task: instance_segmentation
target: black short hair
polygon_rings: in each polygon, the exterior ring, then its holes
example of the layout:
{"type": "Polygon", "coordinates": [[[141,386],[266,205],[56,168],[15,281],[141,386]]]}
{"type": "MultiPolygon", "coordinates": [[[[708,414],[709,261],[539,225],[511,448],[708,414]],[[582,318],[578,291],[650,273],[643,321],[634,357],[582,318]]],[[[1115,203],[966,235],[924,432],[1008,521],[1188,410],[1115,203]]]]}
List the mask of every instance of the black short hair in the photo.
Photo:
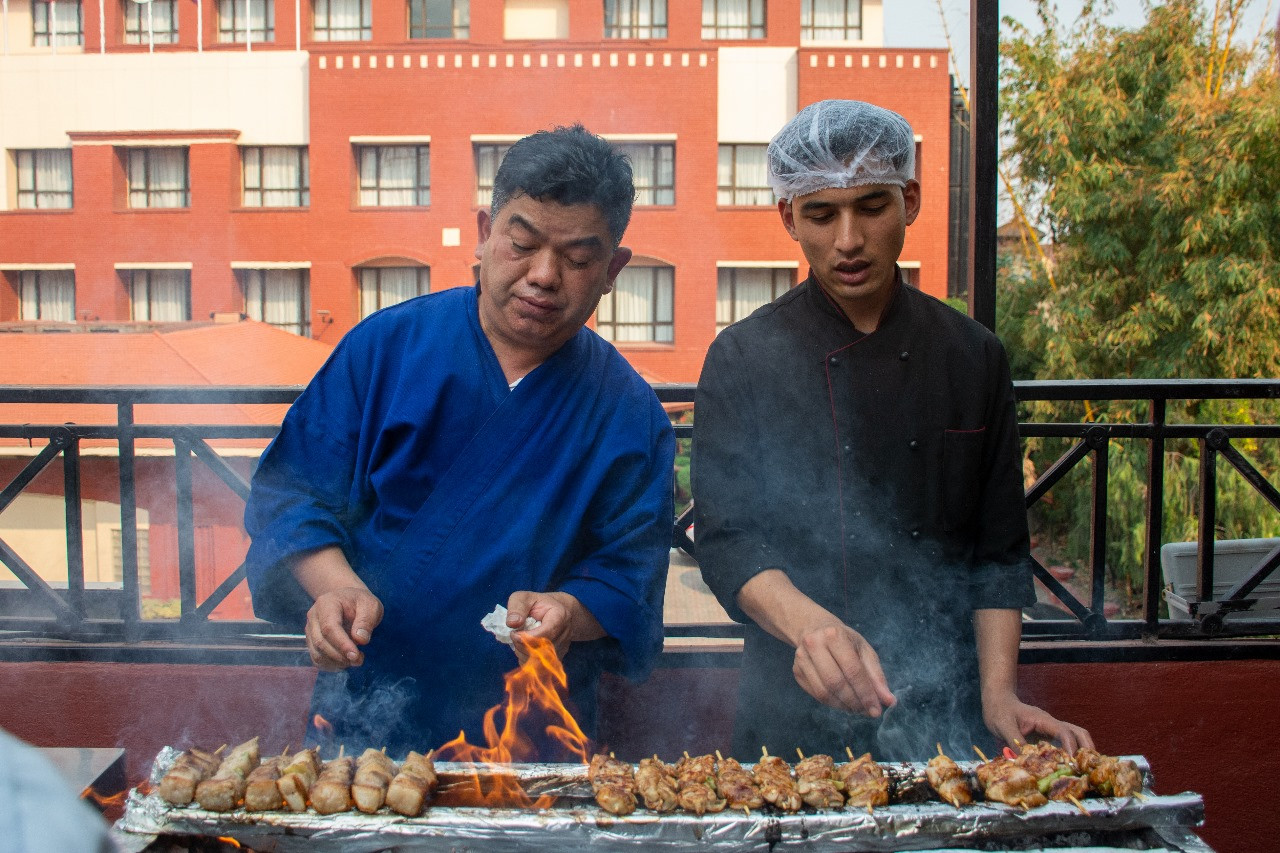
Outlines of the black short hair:
{"type": "Polygon", "coordinates": [[[596,205],[605,217],[615,247],[620,243],[629,221],[635,193],[629,159],[602,138],[589,132],[580,123],[569,127],[559,126],[550,131],[539,131],[516,142],[507,152],[499,167],[494,180],[491,215],[496,218],[502,208],[514,197],[523,194],[540,201],[550,200],[566,205],[587,203],[596,205]]]}

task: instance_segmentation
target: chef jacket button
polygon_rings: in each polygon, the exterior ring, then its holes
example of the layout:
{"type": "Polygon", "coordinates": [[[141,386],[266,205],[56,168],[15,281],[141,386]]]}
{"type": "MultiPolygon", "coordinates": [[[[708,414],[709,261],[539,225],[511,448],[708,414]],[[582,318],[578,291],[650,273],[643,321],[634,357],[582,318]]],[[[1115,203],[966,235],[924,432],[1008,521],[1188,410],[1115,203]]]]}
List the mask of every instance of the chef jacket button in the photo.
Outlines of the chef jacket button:
{"type": "Polygon", "coordinates": [[[901,361],[908,361],[910,355],[908,351],[901,352],[899,357],[901,361]]]}
{"type": "Polygon", "coordinates": [[[852,452],[852,448],[850,444],[845,444],[843,447],[843,451],[846,453],[850,453],[852,452]]]}
{"type": "Polygon", "coordinates": [[[914,439],[909,441],[909,449],[915,450],[919,448],[919,441],[914,439]]]}
{"type": "Polygon", "coordinates": [[[838,357],[832,356],[829,360],[829,364],[832,366],[837,366],[839,362],[838,357]]]}
{"type": "Polygon", "coordinates": [[[910,534],[911,538],[914,540],[918,540],[920,538],[921,534],[919,529],[913,529],[910,534]]]}

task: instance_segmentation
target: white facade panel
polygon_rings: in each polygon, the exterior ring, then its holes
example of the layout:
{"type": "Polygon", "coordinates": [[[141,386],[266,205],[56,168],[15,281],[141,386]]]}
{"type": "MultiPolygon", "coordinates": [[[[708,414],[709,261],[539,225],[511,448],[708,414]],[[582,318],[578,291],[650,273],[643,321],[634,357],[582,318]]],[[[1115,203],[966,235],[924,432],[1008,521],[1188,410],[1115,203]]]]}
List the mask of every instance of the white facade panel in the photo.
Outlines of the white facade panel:
{"type": "Polygon", "coordinates": [[[797,49],[793,47],[720,47],[718,51],[718,141],[729,143],[765,143],[797,112],[797,49]]]}
{"type": "Polygon", "coordinates": [[[308,145],[308,54],[298,52],[264,51],[260,52],[153,53],[9,56],[0,58],[0,117],[23,116],[22,121],[0,120],[0,149],[68,147],[67,132],[117,132],[195,130],[239,130],[239,144],[262,145],[308,145]]]}

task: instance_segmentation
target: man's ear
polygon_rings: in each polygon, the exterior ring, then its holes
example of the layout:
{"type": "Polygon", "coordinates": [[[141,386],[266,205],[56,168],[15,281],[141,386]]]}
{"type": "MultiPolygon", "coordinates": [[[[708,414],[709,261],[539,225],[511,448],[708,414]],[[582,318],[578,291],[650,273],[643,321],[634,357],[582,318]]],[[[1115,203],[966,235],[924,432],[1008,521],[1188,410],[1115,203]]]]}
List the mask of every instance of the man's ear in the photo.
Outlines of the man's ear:
{"type": "Polygon", "coordinates": [[[903,189],[903,195],[905,210],[906,224],[911,225],[919,214],[922,202],[921,189],[919,182],[913,179],[908,181],[903,189]]]}
{"type": "Polygon", "coordinates": [[[777,208],[785,229],[794,241],[798,238],[795,230],[794,219],[794,212],[792,204],[790,200],[779,200],[777,203],[777,208]]]}
{"type": "Polygon", "coordinates": [[[609,263],[607,274],[607,280],[605,288],[603,292],[606,294],[612,292],[616,278],[631,259],[633,255],[632,249],[624,246],[620,246],[614,251],[609,263]]]}
{"type": "Polygon", "coordinates": [[[477,212],[478,242],[475,252],[475,256],[478,260],[482,259],[483,246],[487,241],[491,233],[492,225],[492,218],[487,210],[483,209],[477,212]]]}

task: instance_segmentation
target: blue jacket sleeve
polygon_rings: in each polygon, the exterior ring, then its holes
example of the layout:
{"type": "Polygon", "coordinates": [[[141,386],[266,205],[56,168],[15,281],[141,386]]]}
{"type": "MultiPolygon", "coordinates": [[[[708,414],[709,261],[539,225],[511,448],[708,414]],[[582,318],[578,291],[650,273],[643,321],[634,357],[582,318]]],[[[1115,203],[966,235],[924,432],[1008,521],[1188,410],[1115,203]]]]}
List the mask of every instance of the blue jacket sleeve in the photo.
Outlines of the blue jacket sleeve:
{"type": "Polygon", "coordinates": [[[586,557],[575,564],[558,588],[575,596],[594,615],[614,643],[608,645],[601,664],[635,681],[648,675],[663,645],[663,599],[670,554],[673,517],[674,434],[669,418],[654,397],[650,410],[647,452],[626,453],[614,459],[587,532],[592,548],[586,557]]]}
{"type": "Polygon", "coordinates": [[[291,575],[291,558],[329,546],[342,547],[350,559],[349,521],[360,423],[359,377],[354,374],[350,346],[344,339],[286,415],[279,433],[265,450],[255,471],[245,513],[245,527],[252,541],[245,562],[255,613],[261,618],[299,629],[312,600],[291,575]]]}

